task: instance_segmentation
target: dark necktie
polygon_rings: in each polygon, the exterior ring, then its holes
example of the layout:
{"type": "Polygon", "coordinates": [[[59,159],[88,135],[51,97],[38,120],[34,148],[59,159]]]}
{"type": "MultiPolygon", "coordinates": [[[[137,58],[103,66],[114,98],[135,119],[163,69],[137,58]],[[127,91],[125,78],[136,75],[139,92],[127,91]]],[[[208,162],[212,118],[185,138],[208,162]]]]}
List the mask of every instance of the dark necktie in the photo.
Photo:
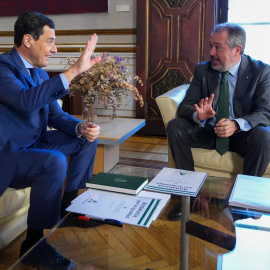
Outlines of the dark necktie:
{"type": "Polygon", "coordinates": [[[33,81],[36,86],[38,85],[38,77],[36,68],[29,68],[30,73],[33,81]]]}
{"type": "MultiPolygon", "coordinates": [[[[229,120],[229,87],[228,80],[229,72],[227,71],[222,74],[222,79],[220,83],[219,93],[218,108],[217,123],[220,119],[224,118],[228,118],[229,120]]],[[[216,148],[217,152],[221,155],[225,154],[229,149],[229,138],[223,138],[216,136],[216,148]]]]}
{"type": "MultiPolygon", "coordinates": [[[[46,133],[48,118],[48,105],[46,106],[41,108],[40,111],[40,115],[43,122],[42,123],[42,127],[40,137],[43,141],[47,141],[46,133]]],[[[36,68],[29,68],[30,74],[33,81],[35,85],[36,86],[40,84],[40,82],[38,74],[36,68]]]]}

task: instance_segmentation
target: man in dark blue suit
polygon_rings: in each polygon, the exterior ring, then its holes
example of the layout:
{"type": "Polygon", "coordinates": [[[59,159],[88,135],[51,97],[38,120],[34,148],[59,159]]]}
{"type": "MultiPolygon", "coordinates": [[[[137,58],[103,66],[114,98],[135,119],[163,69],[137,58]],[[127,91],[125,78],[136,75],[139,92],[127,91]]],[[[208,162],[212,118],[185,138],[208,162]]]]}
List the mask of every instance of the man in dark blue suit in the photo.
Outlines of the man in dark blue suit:
{"type": "Polygon", "coordinates": [[[0,185],[0,195],[2,195],[8,187],[19,189],[31,187],[30,206],[28,216],[28,227],[26,239],[23,243],[21,249],[21,256],[43,236],[43,229],[53,227],[59,220],[60,214],[65,215],[65,209],[77,195],[78,190],[85,187],[85,181],[92,176],[97,143],[96,139],[100,131],[100,127],[92,123],[84,123],[64,112],[58,104],[57,100],[67,95],[69,84],[74,77],[87,70],[101,59],[99,58],[90,59],[94,51],[98,38],[96,34],[92,35],[80,57],[75,64],[61,74],[50,79],[45,71],[40,68],[47,66],[49,57],[58,51],[55,44],[55,26],[53,21],[46,16],[36,12],[26,12],[17,18],[14,28],[14,41],[15,45],[11,52],[0,55],[0,185]],[[69,165],[63,198],[61,203],[63,185],[67,170],[66,156],[70,156],[69,165]],[[56,129],[47,133],[47,125],[56,129]]]}

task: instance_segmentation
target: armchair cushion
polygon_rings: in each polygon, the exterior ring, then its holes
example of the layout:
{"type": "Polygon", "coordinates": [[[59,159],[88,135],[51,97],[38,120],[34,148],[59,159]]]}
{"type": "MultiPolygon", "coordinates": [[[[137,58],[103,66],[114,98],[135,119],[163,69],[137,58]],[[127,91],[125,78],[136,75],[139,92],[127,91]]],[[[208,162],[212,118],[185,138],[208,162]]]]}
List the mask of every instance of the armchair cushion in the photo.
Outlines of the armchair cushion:
{"type": "Polygon", "coordinates": [[[23,189],[21,190],[17,190],[12,188],[8,188],[0,198],[0,250],[7,245],[13,240],[27,228],[27,216],[28,210],[30,203],[30,188],[23,189]]]}

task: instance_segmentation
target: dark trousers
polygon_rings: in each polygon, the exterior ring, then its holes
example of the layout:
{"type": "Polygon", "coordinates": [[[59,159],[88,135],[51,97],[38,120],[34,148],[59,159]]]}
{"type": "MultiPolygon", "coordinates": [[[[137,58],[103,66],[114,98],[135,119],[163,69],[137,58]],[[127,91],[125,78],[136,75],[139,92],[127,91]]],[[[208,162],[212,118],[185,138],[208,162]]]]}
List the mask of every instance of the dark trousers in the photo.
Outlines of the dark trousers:
{"type": "MultiPolygon", "coordinates": [[[[177,168],[194,171],[194,163],[192,155],[191,148],[215,149],[215,141],[216,135],[212,126],[208,125],[202,128],[196,126],[187,120],[182,118],[175,118],[168,123],[167,130],[168,140],[170,149],[177,168]]],[[[250,175],[259,176],[263,175],[270,161],[270,127],[258,126],[246,132],[239,132],[232,135],[229,140],[229,150],[240,154],[244,159],[243,174],[250,175]]]]}
{"type": "Polygon", "coordinates": [[[26,149],[21,153],[13,179],[9,186],[13,188],[19,189],[31,187],[30,202],[30,206],[28,214],[28,227],[32,229],[43,229],[50,228],[56,224],[59,220],[60,213],[63,184],[66,177],[65,191],[68,192],[80,189],[85,187],[85,182],[92,176],[97,145],[97,140],[91,143],[83,138],[75,138],[58,131],[47,131],[48,142],[36,142],[33,148],[26,149]],[[69,164],[67,167],[67,158],[69,156],[69,164]]]}

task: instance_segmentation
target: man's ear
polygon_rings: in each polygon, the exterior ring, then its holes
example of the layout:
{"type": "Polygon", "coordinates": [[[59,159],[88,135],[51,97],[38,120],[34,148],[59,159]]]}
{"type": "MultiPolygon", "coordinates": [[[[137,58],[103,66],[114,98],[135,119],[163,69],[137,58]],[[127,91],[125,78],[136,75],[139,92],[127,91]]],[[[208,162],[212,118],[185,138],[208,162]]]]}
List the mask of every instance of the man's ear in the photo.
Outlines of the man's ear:
{"type": "Polygon", "coordinates": [[[241,44],[240,46],[239,44],[236,48],[236,54],[241,54],[242,48],[241,44]]]}
{"type": "Polygon", "coordinates": [[[23,45],[27,48],[30,48],[31,44],[31,42],[33,38],[30,34],[26,34],[23,36],[22,45],[23,45]]]}

